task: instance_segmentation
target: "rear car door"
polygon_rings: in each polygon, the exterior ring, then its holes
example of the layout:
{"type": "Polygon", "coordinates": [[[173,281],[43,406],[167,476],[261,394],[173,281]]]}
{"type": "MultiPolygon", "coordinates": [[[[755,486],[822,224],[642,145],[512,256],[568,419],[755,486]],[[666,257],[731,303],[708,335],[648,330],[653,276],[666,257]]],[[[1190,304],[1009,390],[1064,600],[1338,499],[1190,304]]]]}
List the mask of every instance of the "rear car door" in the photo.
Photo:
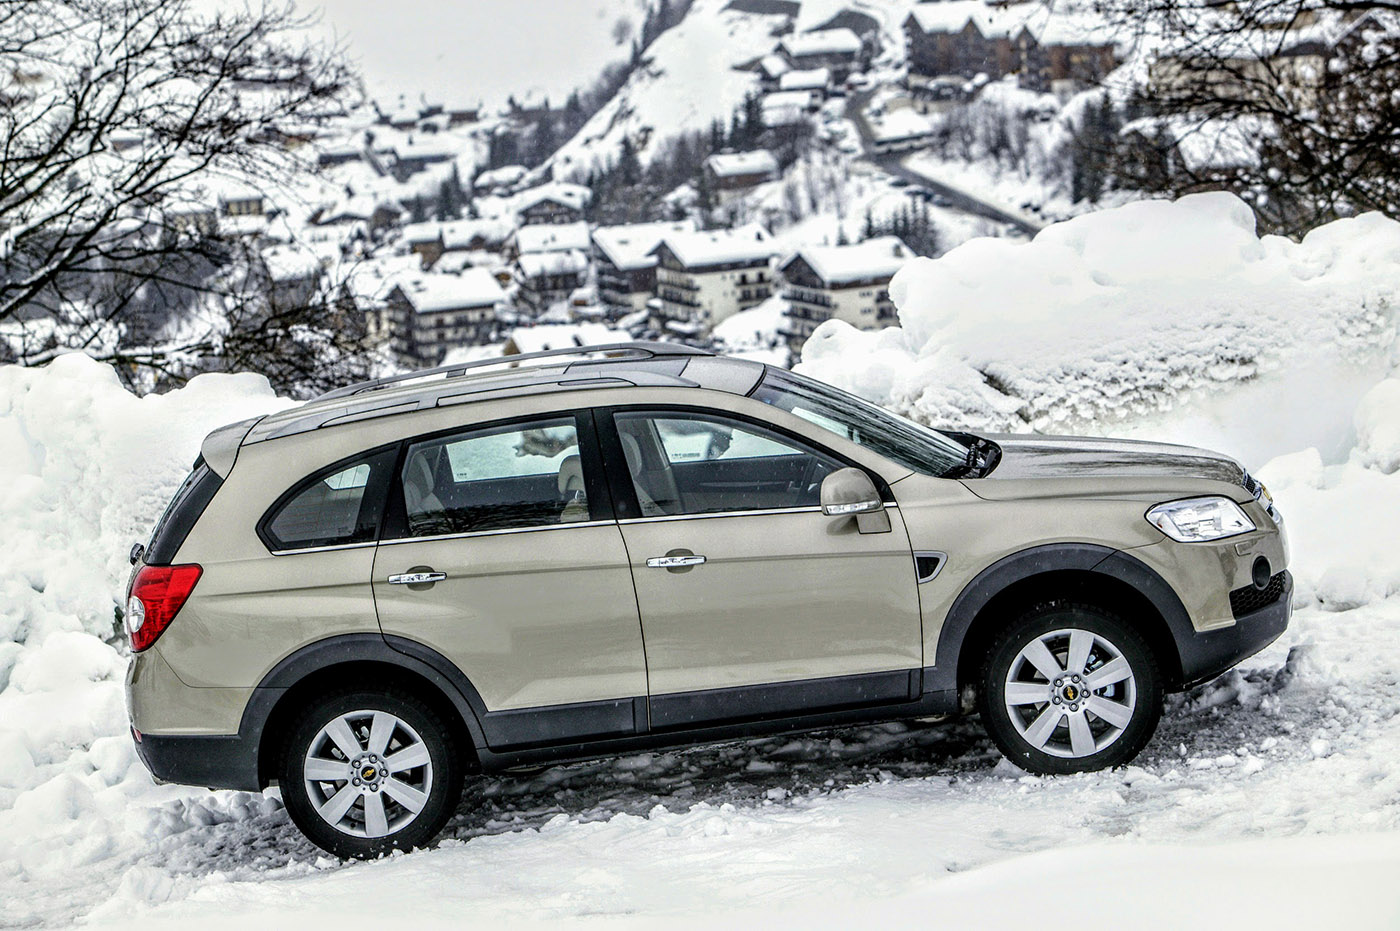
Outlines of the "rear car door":
{"type": "Polygon", "coordinates": [[[819,506],[820,484],[825,475],[849,464],[809,443],[755,422],[712,411],[661,408],[641,410],[615,409],[601,416],[615,498],[629,496],[638,516],[620,520],[640,607],[650,685],[650,719],[653,729],[915,699],[919,695],[922,639],[916,576],[908,538],[896,508],[889,509],[890,531],[861,534],[853,517],[826,517],[819,506]]]}
{"type": "Polygon", "coordinates": [[[630,733],[635,729],[634,700],[646,694],[646,674],[639,620],[623,540],[612,514],[588,411],[474,426],[407,442],[389,496],[385,529],[374,561],[373,586],[381,627],[392,644],[398,637],[426,645],[456,664],[480,696],[483,729],[493,748],[630,733]]]}

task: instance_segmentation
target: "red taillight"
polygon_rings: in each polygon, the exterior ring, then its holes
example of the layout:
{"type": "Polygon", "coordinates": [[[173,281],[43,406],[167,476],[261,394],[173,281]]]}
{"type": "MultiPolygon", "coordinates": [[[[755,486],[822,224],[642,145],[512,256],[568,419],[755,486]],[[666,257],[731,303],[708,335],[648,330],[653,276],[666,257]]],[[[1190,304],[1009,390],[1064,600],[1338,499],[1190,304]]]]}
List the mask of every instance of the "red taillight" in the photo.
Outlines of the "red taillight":
{"type": "Polygon", "coordinates": [[[171,623],[185,602],[202,573],[202,568],[195,564],[172,566],[142,566],[132,583],[125,621],[133,652],[140,652],[150,647],[171,623]]]}

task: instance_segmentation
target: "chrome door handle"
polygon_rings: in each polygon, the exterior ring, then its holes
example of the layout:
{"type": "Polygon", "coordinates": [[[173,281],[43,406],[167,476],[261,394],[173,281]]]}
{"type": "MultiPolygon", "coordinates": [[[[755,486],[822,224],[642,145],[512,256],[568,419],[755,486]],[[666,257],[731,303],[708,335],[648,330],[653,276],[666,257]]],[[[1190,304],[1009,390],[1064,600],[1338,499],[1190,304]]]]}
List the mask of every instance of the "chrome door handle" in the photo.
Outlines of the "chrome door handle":
{"type": "Polygon", "coordinates": [[[387,579],[389,584],[413,585],[418,584],[429,584],[444,580],[448,577],[445,572],[429,571],[420,571],[391,575],[387,579]]]}
{"type": "Polygon", "coordinates": [[[648,558],[645,564],[651,568],[672,568],[693,566],[705,563],[707,558],[702,555],[669,555],[665,556],[648,558]]]}

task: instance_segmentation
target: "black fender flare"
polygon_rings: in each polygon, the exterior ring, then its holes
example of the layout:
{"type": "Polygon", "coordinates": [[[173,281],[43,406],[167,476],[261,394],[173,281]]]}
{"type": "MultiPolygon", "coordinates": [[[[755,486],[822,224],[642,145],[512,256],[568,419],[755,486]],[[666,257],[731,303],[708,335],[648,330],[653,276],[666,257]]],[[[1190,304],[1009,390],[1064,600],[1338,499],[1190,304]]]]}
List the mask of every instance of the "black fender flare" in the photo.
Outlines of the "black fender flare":
{"type": "Polygon", "coordinates": [[[427,680],[451,704],[467,728],[471,741],[479,753],[486,745],[481,719],[486,709],[479,694],[466,677],[445,657],[425,645],[410,640],[373,633],[358,633],[333,636],[298,649],[277,663],[254,688],[242,714],[238,737],[245,747],[260,748],[266,726],[276,706],[289,690],[308,676],[334,665],[350,662],[374,662],[395,666],[427,680]]]}
{"type": "Polygon", "coordinates": [[[985,606],[997,595],[1013,584],[1044,573],[1069,570],[1100,574],[1129,585],[1149,601],[1165,621],[1178,655],[1174,658],[1180,670],[1182,644],[1196,635],[1189,615],[1177,594],[1157,572],[1127,552],[1096,544],[1078,543],[1055,543],[1033,547],[1004,557],[985,569],[963,588],[951,606],[940,631],[935,656],[936,665],[925,669],[925,690],[955,690],[958,686],[958,669],[963,645],[974,621],[985,606]]]}

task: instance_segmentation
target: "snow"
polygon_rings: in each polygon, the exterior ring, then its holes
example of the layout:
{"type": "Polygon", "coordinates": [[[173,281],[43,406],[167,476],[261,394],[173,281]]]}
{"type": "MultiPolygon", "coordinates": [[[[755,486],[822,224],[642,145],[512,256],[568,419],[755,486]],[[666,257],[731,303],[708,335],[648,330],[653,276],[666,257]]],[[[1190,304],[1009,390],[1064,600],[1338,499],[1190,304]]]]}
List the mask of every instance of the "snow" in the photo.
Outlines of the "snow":
{"type": "Polygon", "coordinates": [[[829,285],[837,285],[892,276],[915,256],[897,236],[880,236],[858,243],[841,246],[812,246],[802,248],[781,263],[780,268],[798,258],[802,259],[829,285]]]}
{"type": "Polygon", "coordinates": [[[777,252],[767,231],[755,223],[729,229],[667,234],[661,241],[686,268],[694,269],[738,263],[754,263],[768,260],[777,252]]]}
{"type": "Polygon", "coordinates": [[[860,38],[849,28],[839,28],[798,34],[784,38],[781,43],[781,48],[793,58],[799,59],[807,57],[837,54],[854,55],[860,51],[862,44],[860,38]]]}
{"type": "Polygon", "coordinates": [[[589,226],[586,222],[581,221],[573,224],[534,224],[521,227],[516,231],[514,238],[515,247],[519,253],[524,254],[571,250],[588,250],[591,243],[591,236],[589,226]]]}
{"type": "Polygon", "coordinates": [[[1229,389],[1264,408],[1299,409],[1283,430],[1279,418],[1254,418],[1259,424],[1237,435],[1221,430],[1225,451],[1261,460],[1295,450],[1304,425],[1306,444],[1334,451],[1349,433],[1349,412],[1388,364],[1395,330],[1390,310],[1400,289],[1400,224],[1373,213],[1313,229],[1301,242],[1255,234],[1253,213],[1238,197],[1221,193],[1195,195],[1176,201],[1143,201],[1048,226],[1030,244],[994,239],[971,240],[937,259],[915,259],[893,280],[890,290],[902,327],[867,334],[832,321],[819,328],[804,349],[805,370],[926,421],[986,428],[1051,432],[1131,430],[1133,422],[1157,413],[1177,433],[1211,417],[1211,401],[1229,389]],[[1327,404],[1293,388],[1290,368],[1332,378],[1342,417],[1309,417],[1308,408],[1327,404]]]}
{"type": "Polygon", "coordinates": [[[741,176],[767,174],[775,174],[779,168],[776,158],[767,149],[748,152],[736,153],[720,153],[709,156],[706,160],[706,167],[716,176],[722,178],[741,176]]]}
{"type": "Polygon", "coordinates": [[[727,125],[734,111],[757,85],[757,74],[739,68],[773,51],[776,41],[771,31],[786,20],[780,16],[751,14],[725,8],[730,0],[696,0],[686,18],[659,37],[647,50],[647,63],[632,74],[620,92],[594,116],[549,161],[557,177],[579,180],[616,159],[623,135],[632,139],[644,164],[650,161],[660,143],[683,132],[703,131],[716,119],[727,125]]]}
{"type": "Polygon", "coordinates": [[[525,278],[531,279],[546,275],[558,275],[579,273],[585,271],[589,264],[587,254],[579,249],[568,249],[560,251],[536,252],[524,253],[518,257],[517,264],[525,278]]]}
{"type": "Polygon", "coordinates": [[[531,353],[566,348],[607,345],[629,342],[631,338],[626,332],[613,329],[598,323],[546,325],[517,328],[511,331],[507,344],[507,355],[531,353]]]}
{"type": "Polygon", "coordinates": [[[630,224],[594,228],[592,236],[594,245],[605,258],[620,270],[637,270],[652,267],[657,261],[653,251],[666,235],[694,232],[696,228],[693,220],[630,224]]]}
{"type": "MultiPolygon", "coordinates": [[[[1024,924],[1027,909],[1090,886],[1091,916],[1118,915],[1134,927],[1395,927],[1400,906],[1391,878],[1400,862],[1400,553],[1392,544],[1400,512],[1400,389],[1392,338],[1400,272],[1397,223],[1368,215],[1318,228],[1299,243],[1256,237],[1238,202],[1220,195],[1125,207],[1059,224],[1025,245],[980,241],[901,271],[894,290],[904,328],[863,336],[831,325],[804,366],[917,415],[969,424],[1137,433],[1210,444],[1242,433],[1290,528],[1297,614],[1282,640],[1218,680],[1169,700],[1158,736],[1129,768],[1061,779],[1030,777],[999,758],[974,721],[846,728],[473,779],[440,847],[369,863],[337,864],[299,837],[273,795],[153,786],[131,750],[120,691],[125,656],[112,622],[126,582],[126,548],[146,533],[212,427],[283,407],[259,375],[202,376],[178,391],[136,399],[107,367],[70,354],[41,369],[0,368],[0,521],[6,529],[6,557],[0,561],[0,892],[7,924],[121,928],[513,925],[853,927],[883,922],[978,927],[1024,924]]],[[[725,322],[725,338],[757,340],[780,311],[777,299],[725,322]]],[[[548,339],[542,326],[517,335],[548,339]]]]}
{"type": "Polygon", "coordinates": [[[779,81],[779,90],[786,91],[804,90],[811,91],[824,91],[831,85],[831,73],[829,68],[822,68],[787,72],[781,75],[779,81]]]}
{"type": "Polygon", "coordinates": [[[485,268],[475,267],[466,269],[459,274],[424,273],[400,279],[398,284],[416,313],[430,313],[484,307],[493,307],[504,302],[506,297],[495,276],[485,268]]]}

